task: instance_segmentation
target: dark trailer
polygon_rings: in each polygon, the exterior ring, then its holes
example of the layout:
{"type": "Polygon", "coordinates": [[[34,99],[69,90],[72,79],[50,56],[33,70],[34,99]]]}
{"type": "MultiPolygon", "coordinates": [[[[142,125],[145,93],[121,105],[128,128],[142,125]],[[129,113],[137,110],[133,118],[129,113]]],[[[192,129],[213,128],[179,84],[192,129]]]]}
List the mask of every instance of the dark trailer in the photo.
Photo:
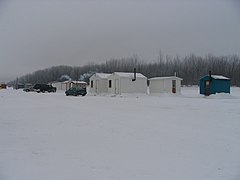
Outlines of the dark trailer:
{"type": "Polygon", "coordinates": [[[210,74],[203,77],[199,80],[200,91],[200,95],[201,94],[208,96],[212,94],[221,93],[230,93],[230,79],[221,75],[211,75],[211,72],[210,74]]]}

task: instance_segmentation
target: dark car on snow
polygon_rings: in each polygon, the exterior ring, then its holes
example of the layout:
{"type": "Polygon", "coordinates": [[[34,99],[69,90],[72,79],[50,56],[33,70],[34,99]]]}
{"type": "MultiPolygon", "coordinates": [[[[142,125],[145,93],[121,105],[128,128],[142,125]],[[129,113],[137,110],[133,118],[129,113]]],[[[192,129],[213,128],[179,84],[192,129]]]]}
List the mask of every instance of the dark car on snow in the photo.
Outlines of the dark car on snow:
{"type": "Polygon", "coordinates": [[[56,87],[51,86],[53,85],[43,84],[36,84],[33,86],[33,90],[34,89],[39,93],[40,92],[44,92],[42,93],[47,92],[56,92],[56,87]]]}
{"type": "Polygon", "coordinates": [[[87,93],[86,88],[82,87],[72,87],[66,91],[65,92],[66,96],[80,96],[78,95],[85,96],[87,93]]]}

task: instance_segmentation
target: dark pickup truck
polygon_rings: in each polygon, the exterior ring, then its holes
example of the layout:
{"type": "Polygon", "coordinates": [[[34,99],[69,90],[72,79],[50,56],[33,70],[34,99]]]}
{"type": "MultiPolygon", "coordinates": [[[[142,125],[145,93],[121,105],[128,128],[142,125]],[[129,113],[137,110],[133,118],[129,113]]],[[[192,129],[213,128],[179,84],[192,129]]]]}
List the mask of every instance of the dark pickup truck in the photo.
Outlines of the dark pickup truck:
{"type": "Polygon", "coordinates": [[[36,84],[33,86],[33,90],[34,88],[38,93],[43,92],[43,93],[46,92],[56,92],[56,87],[51,86],[53,85],[43,84],[36,84]]]}

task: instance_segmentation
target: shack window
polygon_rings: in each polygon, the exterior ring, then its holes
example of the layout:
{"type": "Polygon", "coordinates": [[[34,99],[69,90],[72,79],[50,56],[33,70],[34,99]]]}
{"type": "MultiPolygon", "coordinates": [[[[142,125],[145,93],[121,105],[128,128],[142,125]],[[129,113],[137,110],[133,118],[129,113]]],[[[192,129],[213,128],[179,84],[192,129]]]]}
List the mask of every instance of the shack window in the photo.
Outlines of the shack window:
{"type": "Polygon", "coordinates": [[[176,80],[172,80],[172,88],[176,88],[176,80]]]}
{"type": "Polygon", "coordinates": [[[113,87],[112,86],[112,82],[113,81],[109,80],[109,88],[113,87]]]}
{"type": "Polygon", "coordinates": [[[93,81],[91,79],[91,88],[93,88],[93,81]]]}

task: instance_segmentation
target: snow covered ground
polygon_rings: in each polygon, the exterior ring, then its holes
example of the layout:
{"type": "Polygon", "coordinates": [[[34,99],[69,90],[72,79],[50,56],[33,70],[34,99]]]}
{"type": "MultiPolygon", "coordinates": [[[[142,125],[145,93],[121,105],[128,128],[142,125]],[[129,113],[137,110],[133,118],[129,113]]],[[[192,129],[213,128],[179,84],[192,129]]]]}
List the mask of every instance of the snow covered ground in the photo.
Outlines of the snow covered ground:
{"type": "Polygon", "coordinates": [[[198,95],[198,87],[187,87],[182,89],[182,95],[136,96],[125,95],[116,97],[102,96],[66,97],[63,92],[39,94],[35,93],[26,93],[20,90],[0,90],[0,180],[72,180],[76,179],[87,180],[210,180],[235,180],[240,179],[240,88],[231,88],[231,95],[221,94],[205,97],[198,95]]]}

